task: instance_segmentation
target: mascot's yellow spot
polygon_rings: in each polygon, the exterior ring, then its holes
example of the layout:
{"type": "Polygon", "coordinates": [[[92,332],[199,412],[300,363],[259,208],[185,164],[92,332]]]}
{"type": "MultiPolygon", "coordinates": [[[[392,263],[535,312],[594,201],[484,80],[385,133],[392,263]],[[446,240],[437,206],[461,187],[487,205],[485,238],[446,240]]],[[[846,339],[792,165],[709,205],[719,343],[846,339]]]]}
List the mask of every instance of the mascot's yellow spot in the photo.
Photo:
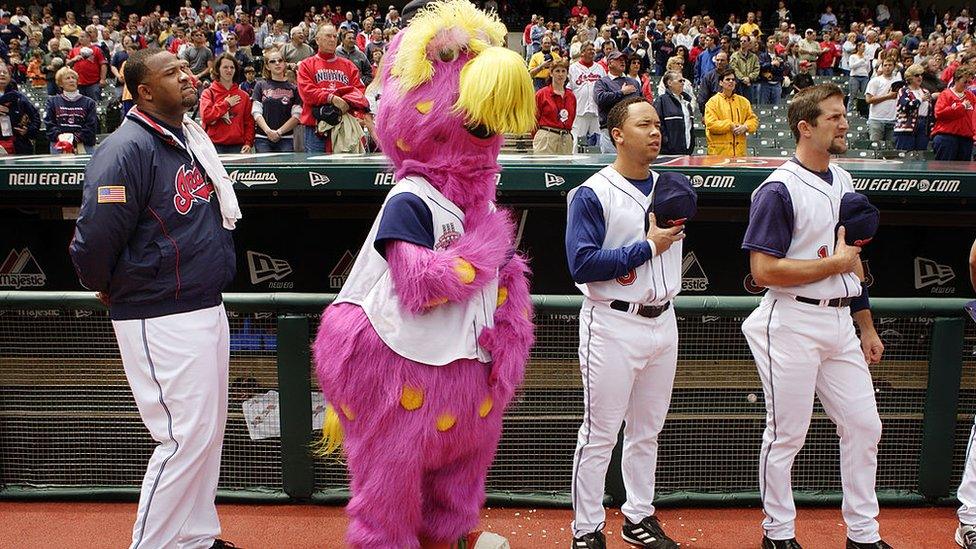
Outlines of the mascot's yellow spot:
{"type": "Polygon", "coordinates": [[[409,411],[413,411],[418,409],[423,405],[424,395],[422,390],[414,387],[404,386],[402,390],[400,402],[403,408],[409,411]]]}
{"type": "Polygon", "coordinates": [[[479,411],[479,417],[484,418],[489,414],[493,408],[493,402],[492,398],[488,395],[483,401],[480,406],[479,411]]]}
{"type": "Polygon", "coordinates": [[[396,144],[397,148],[404,152],[409,152],[412,148],[401,138],[396,140],[396,144]]]}
{"type": "Polygon", "coordinates": [[[433,299],[426,303],[426,307],[435,307],[446,303],[449,301],[447,297],[443,297],[441,298],[437,298],[433,299]]]}
{"type": "Polygon", "coordinates": [[[348,421],[353,421],[355,418],[355,416],[351,410],[347,405],[341,405],[340,408],[343,414],[348,421]]]}
{"type": "Polygon", "coordinates": [[[416,104],[415,107],[419,113],[426,115],[432,110],[433,105],[433,101],[423,101],[416,104]]]}
{"type": "Polygon", "coordinates": [[[441,415],[437,418],[436,425],[438,431],[445,432],[451,429],[455,425],[456,419],[453,415],[445,413],[441,415]]]}
{"type": "Polygon", "coordinates": [[[497,299],[496,307],[500,307],[507,301],[508,295],[508,289],[503,287],[498,288],[497,299]]]}
{"type": "Polygon", "coordinates": [[[461,282],[468,285],[474,281],[476,274],[474,267],[468,262],[462,258],[456,258],[454,265],[454,270],[458,275],[461,282]]]}

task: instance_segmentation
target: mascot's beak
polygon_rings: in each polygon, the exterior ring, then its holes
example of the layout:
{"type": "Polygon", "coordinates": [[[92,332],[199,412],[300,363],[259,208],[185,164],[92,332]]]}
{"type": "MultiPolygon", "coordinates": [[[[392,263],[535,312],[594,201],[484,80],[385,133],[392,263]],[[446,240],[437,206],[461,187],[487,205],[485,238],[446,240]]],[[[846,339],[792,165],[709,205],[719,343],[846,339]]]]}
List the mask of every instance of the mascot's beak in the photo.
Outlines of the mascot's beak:
{"type": "Polygon", "coordinates": [[[492,134],[509,133],[521,134],[531,131],[535,125],[535,96],[531,80],[522,57],[515,52],[502,47],[489,47],[465,64],[460,74],[459,97],[454,107],[455,112],[461,113],[470,132],[479,137],[488,137],[492,134]]]}

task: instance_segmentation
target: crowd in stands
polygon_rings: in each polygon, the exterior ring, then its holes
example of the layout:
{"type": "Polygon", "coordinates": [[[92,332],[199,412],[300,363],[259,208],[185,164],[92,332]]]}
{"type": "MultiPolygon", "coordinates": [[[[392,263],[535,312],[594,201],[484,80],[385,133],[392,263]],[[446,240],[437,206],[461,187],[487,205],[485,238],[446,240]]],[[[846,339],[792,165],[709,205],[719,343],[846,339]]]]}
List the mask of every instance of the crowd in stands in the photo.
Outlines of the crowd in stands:
{"type": "MultiPolygon", "coordinates": [[[[928,151],[938,159],[972,159],[976,51],[968,9],[938,13],[933,6],[868,4],[824,5],[821,14],[797,20],[784,0],[775,10],[735,12],[721,18],[705,10],[691,14],[685,4],[648,3],[588,5],[588,0],[551,0],[544,13],[526,14],[527,5],[499,0],[483,0],[481,6],[498,11],[511,30],[522,33],[521,44],[537,95],[538,126],[531,144],[536,153],[569,154],[580,150],[614,152],[605,128],[608,110],[624,98],[639,95],[654,103],[662,124],[662,154],[748,155],[765,113],[780,113],[780,106],[799,90],[823,80],[835,81],[847,91],[850,122],[863,121],[865,137],[881,148],[928,151]]],[[[356,152],[377,150],[371,135],[379,93],[376,75],[387,45],[403,24],[396,6],[358,5],[354,8],[304,5],[304,13],[282,11],[278,0],[188,0],[176,11],[132,12],[113,2],[88,1],[74,13],[34,0],[28,6],[0,4],[0,86],[0,147],[10,155],[42,150],[57,153],[90,151],[99,136],[111,130],[100,115],[117,105],[124,115],[133,105],[133,91],[125,82],[125,62],[130,52],[156,46],[179,56],[200,96],[197,115],[220,152],[240,153],[277,151],[356,152]]]]}

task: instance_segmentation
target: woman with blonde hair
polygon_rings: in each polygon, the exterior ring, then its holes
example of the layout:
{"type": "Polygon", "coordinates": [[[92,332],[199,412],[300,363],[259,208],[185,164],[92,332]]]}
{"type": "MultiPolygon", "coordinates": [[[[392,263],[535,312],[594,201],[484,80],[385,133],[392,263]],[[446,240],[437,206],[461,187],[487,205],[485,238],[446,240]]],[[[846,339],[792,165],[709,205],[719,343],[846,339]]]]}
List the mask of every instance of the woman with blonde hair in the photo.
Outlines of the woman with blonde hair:
{"type": "Polygon", "coordinates": [[[44,118],[46,134],[50,142],[50,154],[84,154],[94,148],[99,125],[95,100],[81,94],[78,90],[78,74],[72,68],[62,67],[55,75],[55,83],[63,90],[61,94],[47,98],[46,113],[44,118]]]}
{"type": "Polygon", "coordinates": [[[251,113],[255,122],[255,136],[254,143],[256,152],[294,152],[293,131],[298,124],[301,111],[301,101],[297,86],[287,80],[285,60],[280,50],[275,49],[265,53],[265,60],[262,73],[264,77],[256,83],[252,93],[251,113]]]}
{"type": "Polygon", "coordinates": [[[931,115],[933,110],[932,97],[929,91],[921,87],[922,76],[926,69],[920,64],[913,64],[905,70],[904,77],[906,84],[898,92],[895,127],[893,131],[895,146],[898,150],[914,151],[927,149],[931,115]]]}

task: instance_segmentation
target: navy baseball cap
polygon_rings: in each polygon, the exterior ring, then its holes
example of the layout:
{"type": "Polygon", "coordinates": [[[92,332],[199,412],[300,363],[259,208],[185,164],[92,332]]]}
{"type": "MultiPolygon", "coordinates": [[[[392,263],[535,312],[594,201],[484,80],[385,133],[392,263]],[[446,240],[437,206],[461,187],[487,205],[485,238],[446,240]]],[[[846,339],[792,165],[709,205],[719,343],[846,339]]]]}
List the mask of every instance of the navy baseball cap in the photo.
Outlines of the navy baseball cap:
{"type": "Polygon", "coordinates": [[[863,246],[869,243],[876,233],[879,226],[880,218],[880,211],[868,201],[867,197],[862,194],[850,192],[843,195],[841,201],[839,215],[839,225],[845,227],[845,242],[851,246],[863,246]]]}
{"type": "Polygon", "coordinates": [[[682,225],[697,214],[697,194],[688,178],[680,174],[665,172],[660,175],[654,189],[653,206],[657,225],[662,228],[669,228],[682,225]]]}

